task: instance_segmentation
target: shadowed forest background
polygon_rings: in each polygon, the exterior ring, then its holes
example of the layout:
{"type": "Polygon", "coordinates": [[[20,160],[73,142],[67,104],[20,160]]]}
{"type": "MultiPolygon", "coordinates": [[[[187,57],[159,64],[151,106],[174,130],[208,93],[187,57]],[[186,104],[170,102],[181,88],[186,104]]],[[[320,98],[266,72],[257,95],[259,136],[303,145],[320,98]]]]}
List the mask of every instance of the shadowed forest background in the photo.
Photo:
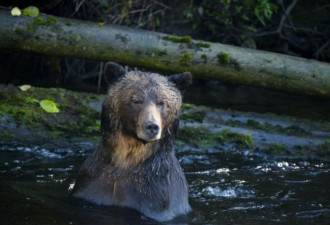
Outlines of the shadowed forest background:
{"type": "MultiPolygon", "coordinates": [[[[127,26],[182,36],[189,36],[196,39],[263,50],[329,62],[330,58],[329,36],[330,6],[326,0],[311,1],[307,0],[278,1],[260,0],[250,0],[246,1],[234,0],[188,1],[159,1],[147,0],[125,1],[104,1],[100,0],[86,1],[68,1],[55,0],[51,1],[4,1],[1,6],[18,6],[22,8],[32,5],[38,6],[41,12],[62,17],[73,18],[111,24],[127,26]]],[[[68,85],[74,83],[75,88],[88,89],[94,89],[90,84],[97,84],[100,63],[81,59],[59,58],[44,57],[10,52],[2,52],[0,56],[1,70],[1,83],[23,84],[27,82],[33,84],[46,86],[53,85],[68,85]]]]}

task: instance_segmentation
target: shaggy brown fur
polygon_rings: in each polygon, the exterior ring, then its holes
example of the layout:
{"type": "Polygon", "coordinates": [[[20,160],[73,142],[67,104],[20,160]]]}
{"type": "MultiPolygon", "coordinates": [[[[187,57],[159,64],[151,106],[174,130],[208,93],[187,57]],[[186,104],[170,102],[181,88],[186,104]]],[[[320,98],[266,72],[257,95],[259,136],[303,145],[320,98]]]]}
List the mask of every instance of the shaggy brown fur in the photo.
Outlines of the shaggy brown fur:
{"type": "Polygon", "coordinates": [[[101,125],[102,139],[100,146],[84,163],[79,172],[73,192],[74,195],[99,204],[117,205],[134,208],[148,216],[160,221],[170,220],[176,216],[191,211],[188,202],[188,193],[186,181],[180,166],[174,154],[172,147],[178,123],[178,117],[182,99],[178,88],[185,88],[191,81],[191,75],[187,73],[173,75],[168,78],[155,74],[134,71],[129,73],[111,87],[102,107],[101,125]]]}

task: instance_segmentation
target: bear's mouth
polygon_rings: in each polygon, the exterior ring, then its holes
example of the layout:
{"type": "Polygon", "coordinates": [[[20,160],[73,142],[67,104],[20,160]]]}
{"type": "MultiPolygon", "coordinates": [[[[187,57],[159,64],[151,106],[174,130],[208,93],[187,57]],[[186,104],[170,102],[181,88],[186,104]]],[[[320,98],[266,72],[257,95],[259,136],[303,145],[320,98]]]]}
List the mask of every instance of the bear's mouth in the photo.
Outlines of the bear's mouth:
{"type": "Polygon", "coordinates": [[[135,136],[137,140],[141,142],[146,145],[147,144],[157,142],[161,137],[161,132],[160,127],[157,122],[151,121],[150,123],[150,121],[146,123],[143,123],[143,126],[138,126],[135,136]]]}
{"type": "Polygon", "coordinates": [[[157,142],[158,140],[159,139],[151,140],[145,140],[141,138],[137,137],[136,138],[136,139],[144,144],[144,145],[157,142]]]}

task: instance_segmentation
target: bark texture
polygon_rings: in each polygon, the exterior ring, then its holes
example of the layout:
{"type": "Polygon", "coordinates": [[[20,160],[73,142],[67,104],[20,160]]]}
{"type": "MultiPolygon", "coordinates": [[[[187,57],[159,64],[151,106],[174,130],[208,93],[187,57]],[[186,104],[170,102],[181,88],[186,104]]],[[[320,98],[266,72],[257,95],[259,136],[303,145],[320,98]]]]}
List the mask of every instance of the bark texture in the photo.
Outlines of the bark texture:
{"type": "Polygon", "coordinates": [[[13,17],[8,10],[0,10],[0,49],[7,50],[22,50],[46,55],[75,57],[105,61],[112,61],[128,65],[173,72],[180,72],[189,71],[196,77],[208,79],[215,79],[225,82],[261,87],[303,95],[309,95],[330,98],[330,64],[302,58],[226,45],[215,43],[193,40],[189,37],[178,37],[161,33],[111,25],[101,26],[97,23],[54,17],[45,15],[35,18],[25,16],[13,17]]]}

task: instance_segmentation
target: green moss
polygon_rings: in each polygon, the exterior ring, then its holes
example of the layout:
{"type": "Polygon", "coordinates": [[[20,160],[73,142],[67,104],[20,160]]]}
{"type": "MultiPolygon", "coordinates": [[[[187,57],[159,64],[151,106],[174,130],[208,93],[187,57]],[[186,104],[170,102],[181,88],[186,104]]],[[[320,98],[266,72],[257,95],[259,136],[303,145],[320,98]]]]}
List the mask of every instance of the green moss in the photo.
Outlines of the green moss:
{"type": "MultiPolygon", "coordinates": [[[[86,107],[83,102],[82,94],[77,95],[75,92],[71,92],[60,88],[39,88],[33,87],[27,91],[23,92],[15,87],[8,87],[0,86],[0,111],[5,115],[7,115],[14,119],[15,123],[19,126],[23,125],[30,129],[44,130],[46,132],[56,131],[64,133],[68,135],[79,135],[89,134],[98,131],[99,124],[95,123],[99,118],[99,113],[86,107]],[[57,103],[61,113],[54,114],[48,113],[41,109],[38,102],[32,101],[30,99],[35,99],[38,101],[45,99],[50,99],[57,103]]],[[[89,98],[86,94],[86,99],[89,98]]]]}
{"type": "Polygon", "coordinates": [[[245,134],[232,132],[232,131],[228,129],[224,129],[224,130],[220,132],[220,136],[221,134],[224,138],[224,142],[227,142],[234,143],[240,148],[251,148],[253,143],[253,139],[251,134],[245,134]]]}
{"type": "Polygon", "coordinates": [[[202,42],[198,42],[197,45],[197,47],[210,48],[210,44],[208,43],[202,42]]]}
{"type": "Polygon", "coordinates": [[[82,40],[81,36],[79,35],[71,35],[73,36],[69,36],[68,41],[70,44],[74,45],[78,43],[78,42],[82,40]]]}
{"type": "Polygon", "coordinates": [[[24,34],[24,30],[23,30],[19,28],[15,28],[14,31],[16,34],[20,35],[24,34]]]}
{"type": "Polygon", "coordinates": [[[230,57],[227,53],[223,52],[221,52],[217,54],[217,58],[219,63],[225,65],[230,64],[231,60],[230,61],[230,57]]]}
{"type": "Polygon", "coordinates": [[[34,24],[35,23],[27,23],[26,26],[28,31],[31,32],[35,31],[36,27],[34,24]]]}
{"type": "Polygon", "coordinates": [[[231,61],[231,65],[235,66],[233,67],[236,68],[238,70],[242,69],[241,68],[240,65],[237,61],[232,59],[231,61]]]}
{"type": "Polygon", "coordinates": [[[286,149],[285,145],[284,145],[280,143],[271,143],[266,151],[271,154],[278,155],[282,155],[286,154],[286,149]]]}
{"type": "Polygon", "coordinates": [[[187,145],[186,144],[184,141],[177,139],[175,140],[175,144],[178,148],[182,148],[187,145]]]}
{"type": "Polygon", "coordinates": [[[208,135],[209,131],[207,129],[203,128],[187,127],[182,128],[184,129],[179,129],[178,134],[178,140],[184,141],[186,143],[196,145],[198,146],[201,141],[204,140],[210,140],[210,135],[208,135]]]}
{"type": "Polygon", "coordinates": [[[67,136],[69,135],[64,132],[65,131],[57,130],[49,130],[51,131],[47,132],[47,136],[51,138],[61,137],[66,136],[67,136]]]}
{"type": "Polygon", "coordinates": [[[295,145],[293,149],[295,151],[295,155],[299,155],[301,156],[309,154],[313,153],[312,152],[313,146],[309,145],[295,145]]]}
{"type": "Polygon", "coordinates": [[[217,54],[217,59],[218,63],[222,64],[223,65],[229,65],[233,67],[238,70],[242,69],[240,68],[240,64],[235,60],[231,58],[230,57],[227,53],[223,52],[221,52],[217,54]]]}
{"type": "Polygon", "coordinates": [[[211,133],[208,129],[199,127],[198,128],[192,127],[185,127],[179,130],[178,135],[178,139],[185,142],[185,143],[190,144],[206,149],[212,147],[216,147],[222,144],[227,143],[234,143],[237,148],[241,149],[252,148],[253,140],[251,135],[247,134],[235,133],[228,129],[225,129],[219,132],[215,133],[211,133]]]}
{"type": "Polygon", "coordinates": [[[227,125],[239,127],[246,127],[254,129],[259,130],[265,131],[271,133],[279,133],[289,135],[306,135],[310,134],[310,132],[296,125],[293,125],[285,127],[278,125],[273,125],[267,122],[263,123],[259,122],[260,121],[252,120],[250,119],[246,121],[246,123],[236,120],[231,120],[231,119],[225,122],[226,126],[227,125]]]}
{"type": "Polygon", "coordinates": [[[287,134],[288,135],[297,135],[295,134],[305,135],[310,134],[310,132],[305,130],[302,128],[296,125],[292,125],[287,127],[282,127],[277,125],[277,126],[274,127],[278,129],[278,132],[287,134]]]}
{"type": "Polygon", "coordinates": [[[190,122],[198,122],[202,123],[205,117],[206,113],[203,111],[199,111],[195,112],[185,113],[180,116],[180,120],[190,122]]]}
{"type": "Polygon", "coordinates": [[[0,138],[1,142],[6,142],[14,140],[14,135],[7,132],[8,131],[3,130],[1,131],[0,132],[0,138]]]}
{"type": "Polygon", "coordinates": [[[37,128],[40,121],[45,125],[43,126],[49,127],[49,125],[42,114],[41,110],[34,110],[34,108],[37,108],[38,104],[29,102],[27,96],[22,93],[11,91],[8,92],[0,91],[0,101],[1,99],[0,109],[3,113],[12,117],[19,126],[24,124],[32,128],[37,128]]]}
{"type": "Polygon", "coordinates": [[[48,19],[46,20],[48,24],[53,23],[55,23],[59,21],[54,17],[50,16],[46,18],[48,19]]]}
{"type": "Polygon", "coordinates": [[[81,40],[81,36],[79,35],[74,35],[73,38],[74,41],[77,42],[81,40]]]}
{"type": "Polygon", "coordinates": [[[296,145],[294,148],[296,156],[297,155],[306,156],[315,155],[321,157],[329,157],[330,155],[330,140],[328,140],[324,142],[317,145],[307,144],[309,145],[296,145]]]}
{"type": "Polygon", "coordinates": [[[330,155],[330,140],[328,140],[323,143],[318,144],[317,146],[317,150],[316,154],[322,157],[326,157],[325,156],[329,157],[330,155]]]}
{"type": "Polygon", "coordinates": [[[48,16],[46,20],[42,19],[44,18],[38,17],[34,17],[34,24],[37,25],[46,25],[44,26],[50,25],[57,22],[58,20],[54,17],[50,16],[49,18],[48,16]]]}
{"type": "Polygon", "coordinates": [[[192,44],[192,38],[189,36],[180,37],[170,36],[166,36],[162,38],[164,40],[173,42],[178,43],[183,43],[192,44]]]}
{"type": "Polygon", "coordinates": [[[54,24],[58,21],[55,17],[49,16],[51,17],[47,17],[44,21],[44,19],[40,17],[34,17],[33,22],[31,23],[27,23],[27,30],[31,32],[34,32],[38,26],[49,26],[54,24]]]}
{"type": "Polygon", "coordinates": [[[289,151],[285,145],[280,143],[271,143],[268,148],[264,149],[264,150],[267,154],[278,155],[289,155],[291,154],[298,155],[306,157],[310,156],[329,157],[330,155],[330,140],[324,142],[317,145],[312,144],[302,145],[298,145],[294,146],[294,148],[289,151]]]}
{"type": "Polygon", "coordinates": [[[98,132],[100,129],[101,122],[99,121],[95,121],[95,123],[87,127],[86,130],[88,132],[98,132]]]}
{"type": "Polygon", "coordinates": [[[157,50],[153,53],[157,56],[163,56],[167,55],[167,51],[165,50],[157,50]]]}
{"type": "Polygon", "coordinates": [[[183,103],[181,107],[182,111],[186,111],[187,110],[195,107],[195,105],[193,104],[187,103],[183,103]]]}
{"type": "Polygon", "coordinates": [[[201,58],[205,64],[206,62],[207,64],[207,57],[204,53],[202,56],[201,54],[201,58]]]}
{"type": "Polygon", "coordinates": [[[66,22],[65,25],[67,26],[71,26],[74,25],[70,22],[66,22]]]}
{"type": "Polygon", "coordinates": [[[184,52],[180,54],[178,60],[180,65],[185,66],[191,66],[194,59],[194,54],[190,53],[189,53],[184,52]]]}

